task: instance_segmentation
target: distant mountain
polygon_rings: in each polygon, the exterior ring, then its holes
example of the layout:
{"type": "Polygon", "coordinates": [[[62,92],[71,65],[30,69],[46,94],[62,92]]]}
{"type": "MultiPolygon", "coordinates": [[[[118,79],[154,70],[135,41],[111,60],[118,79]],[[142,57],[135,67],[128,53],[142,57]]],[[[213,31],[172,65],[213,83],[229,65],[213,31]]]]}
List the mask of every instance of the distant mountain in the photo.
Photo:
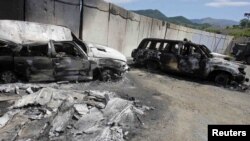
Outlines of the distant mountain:
{"type": "Polygon", "coordinates": [[[154,18],[165,21],[168,19],[163,13],[158,10],[146,9],[148,10],[141,10],[131,11],[137,13],[138,14],[153,18],[154,18]]]}
{"type": "Polygon", "coordinates": [[[201,24],[207,23],[211,25],[216,27],[220,27],[225,28],[223,27],[237,25],[239,24],[239,22],[231,20],[221,19],[216,19],[208,17],[209,18],[198,19],[194,19],[190,20],[194,23],[201,24]]]}
{"type": "Polygon", "coordinates": [[[170,17],[165,16],[163,13],[158,10],[146,9],[148,10],[141,10],[131,11],[136,13],[138,14],[153,18],[155,18],[161,20],[166,21],[177,24],[186,26],[194,28],[202,29],[211,26],[207,24],[200,24],[194,23],[190,20],[182,16],[170,17]]]}
{"type": "Polygon", "coordinates": [[[198,24],[194,23],[188,19],[182,16],[177,16],[175,17],[171,17],[167,18],[167,21],[178,24],[195,25],[196,25],[198,24]]]}
{"type": "Polygon", "coordinates": [[[146,9],[148,10],[141,10],[131,11],[138,14],[153,18],[155,18],[161,20],[166,21],[177,24],[182,25],[189,27],[200,29],[205,29],[209,27],[221,28],[225,28],[227,26],[237,25],[240,23],[232,20],[218,19],[209,18],[199,19],[191,19],[193,20],[187,19],[188,18],[182,16],[170,17],[165,16],[163,13],[158,10],[146,9]]]}

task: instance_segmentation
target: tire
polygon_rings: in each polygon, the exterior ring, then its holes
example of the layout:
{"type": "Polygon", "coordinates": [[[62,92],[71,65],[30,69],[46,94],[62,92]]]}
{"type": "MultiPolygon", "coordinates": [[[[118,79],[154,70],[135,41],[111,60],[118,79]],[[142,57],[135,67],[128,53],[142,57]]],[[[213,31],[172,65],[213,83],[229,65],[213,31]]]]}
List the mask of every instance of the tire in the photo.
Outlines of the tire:
{"type": "Polygon", "coordinates": [[[147,61],[146,66],[147,69],[151,71],[155,71],[159,69],[159,65],[158,62],[154,61],[147,61]]]}
{"type": "Polygon", "coordinates": [[[17,77],[16,77],[15,73],[14,73],[11,71],[5,71],[1,73],[0,78],[3,83],[13,83],[17,81],[17,77]]]}
{"type": "Polygon", "coordinates": [[[100,80],[103,81],[107,82],[112,80],[114,78],[114,74],[112,70],[110,69],[104,69],[103,71],[102,69],[100,76],[100,80]]]}
{"type": "Polygon", "coordinates": [[[246,57],[246,62],[249,66],[250,64],[250,56],[246,57]]]}
{"type": "Polygon", "coordinates": [[[218,85],[227,86],[225,85],[229,84],[230,79],[230,75],[225,73],[220,73],[216,75],[215,78],[215,83],[218,85]]]}

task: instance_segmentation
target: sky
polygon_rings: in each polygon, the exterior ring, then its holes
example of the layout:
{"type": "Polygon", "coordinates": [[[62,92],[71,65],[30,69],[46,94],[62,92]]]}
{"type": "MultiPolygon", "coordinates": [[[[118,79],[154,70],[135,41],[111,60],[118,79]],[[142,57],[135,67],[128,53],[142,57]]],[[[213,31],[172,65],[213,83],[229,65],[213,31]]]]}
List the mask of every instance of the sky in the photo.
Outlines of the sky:
{"type": "Polygon", "coordinates": [[[244,13],[250,13],[250,0],[104,0],[106,1],[114,3],[126,9],[131,10],[155,9],[158,9],[168,17],[178,16],[182,16],[186,17],[190,19],[197,19],[209,17],[220,19],[228,19],[232,20],[239,21],[244,18],[244,13]]]}

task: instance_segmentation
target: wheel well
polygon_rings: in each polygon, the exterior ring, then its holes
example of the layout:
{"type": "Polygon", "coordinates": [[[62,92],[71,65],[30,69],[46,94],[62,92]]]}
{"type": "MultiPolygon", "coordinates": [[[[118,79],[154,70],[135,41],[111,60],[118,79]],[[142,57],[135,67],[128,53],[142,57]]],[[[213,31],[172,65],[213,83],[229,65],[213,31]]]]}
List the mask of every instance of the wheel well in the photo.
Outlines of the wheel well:
{"type": "Polygon", "coordinates": [[[101,74],[102,71],[106,69],[112,70],[112,71],[116,72],[116,70],[112,68],[106,67],[102,67],[104,68],[97,68],[93,70],[93,79],[96,80],[100,78],[101,74]]]}
{"type": "Polygon", "coordinates": [[[98,68],[97,68],[93,70],[93,79],[96,80],[100,77],[101,73],[101,70],[98,68]]]}
{"type": "Polygon", "coordinates": [[[208,79],[213,80],[215,79],[216,75],[221,74],[219,73],[224,73],[230,76],[230,78],[232,78],[232,74],[226,71],[222,70],[214,70],[216,71],[212,71],[208,76],[208,79]]]}

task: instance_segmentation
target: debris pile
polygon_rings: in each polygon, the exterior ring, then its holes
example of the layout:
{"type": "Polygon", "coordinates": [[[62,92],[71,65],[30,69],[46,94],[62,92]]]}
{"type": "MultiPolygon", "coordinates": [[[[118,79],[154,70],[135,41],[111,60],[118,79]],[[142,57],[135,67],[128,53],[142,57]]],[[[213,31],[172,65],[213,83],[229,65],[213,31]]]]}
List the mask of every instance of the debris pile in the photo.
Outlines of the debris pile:
{"type": "Polygon", "coordinates": [[[114,93],[106,91],[84,91],[64,90],[52,88],[43,88],[38,91],[21,97],[20,99],[16,100],[6,113],[0,117],[0,140],[77,140],[90,141],[88,140],[97,141],[121,141],[125,140],[132,128],[141,126],[143,123],[140,118],[144,115],[145,111],[150,109],[149,107],[135,104],[135,101],[130,101],[120,98],[114,93]]]}

